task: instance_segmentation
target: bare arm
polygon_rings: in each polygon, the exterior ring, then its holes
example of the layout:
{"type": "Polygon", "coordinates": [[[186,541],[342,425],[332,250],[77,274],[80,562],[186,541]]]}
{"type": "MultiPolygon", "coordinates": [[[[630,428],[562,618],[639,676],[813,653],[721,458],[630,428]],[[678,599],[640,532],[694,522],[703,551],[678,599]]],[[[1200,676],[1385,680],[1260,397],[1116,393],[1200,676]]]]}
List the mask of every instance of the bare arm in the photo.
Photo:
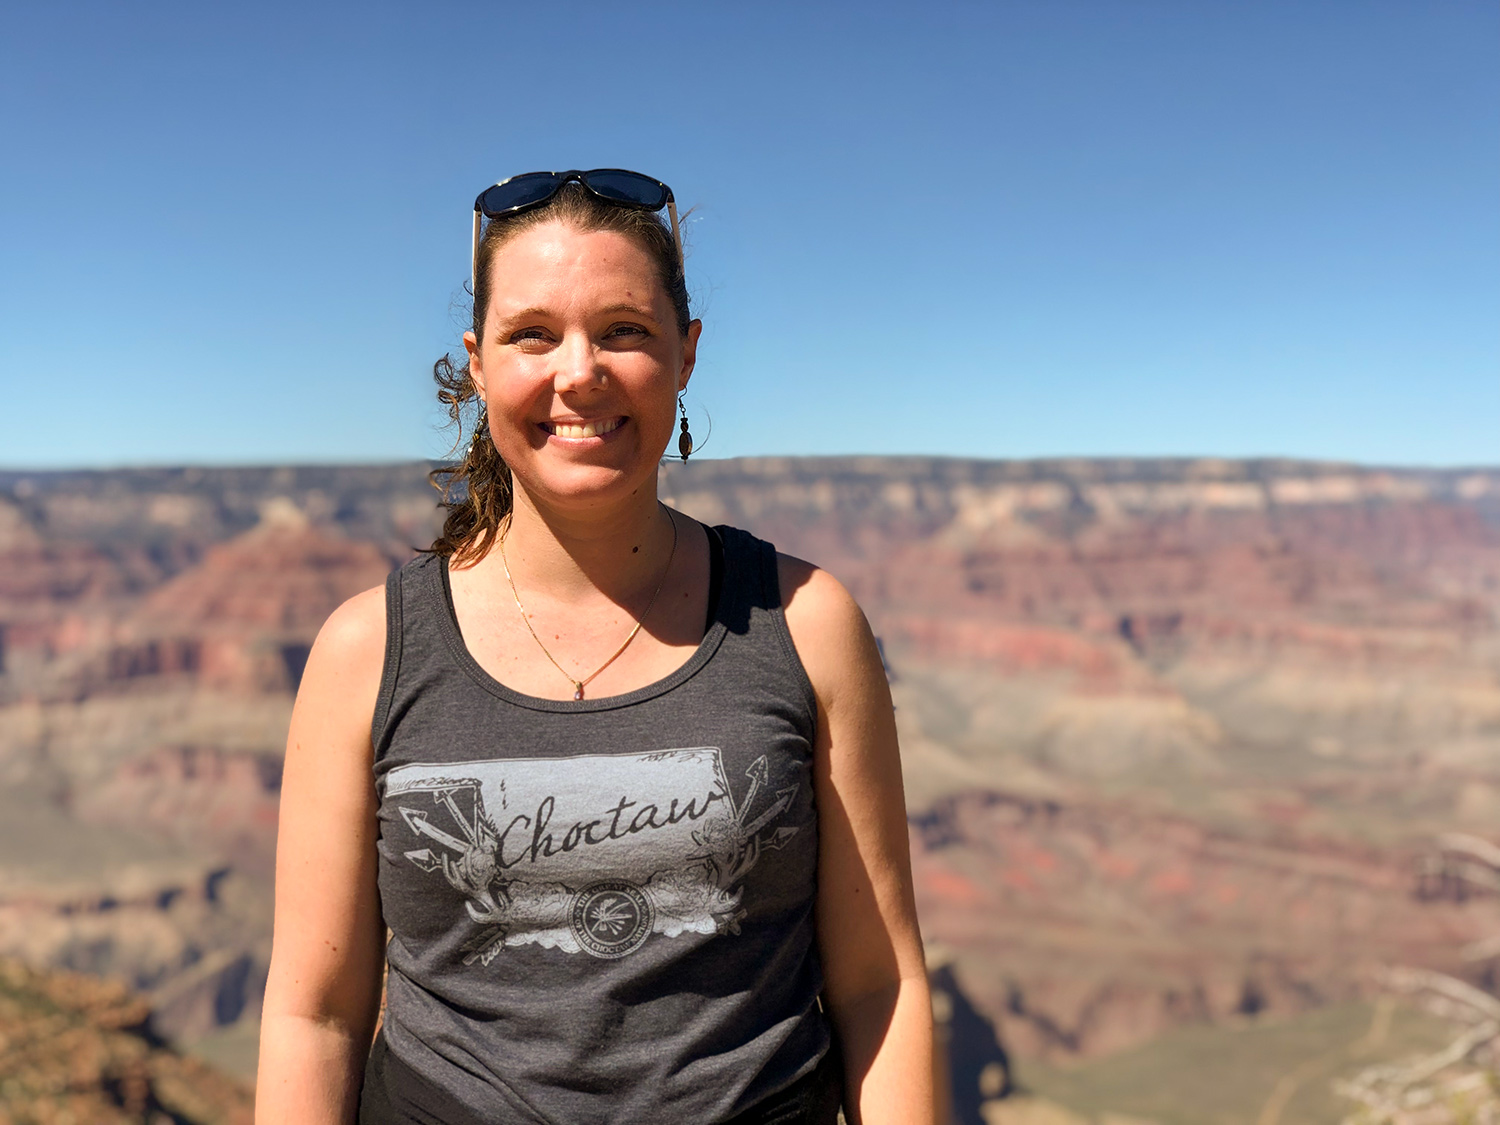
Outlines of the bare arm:
{"type": "Polygon", "coordinates": [[[836,579],[810,565],[783,555],[779,571],[789,629],[818,698],[818,726],[814,772],[820,831],[817,922],[828,999],[846,1065],[845,1113],[854,1125],[931,1125],[936,1120],[931,1004],[914,903],[903,791],[893,707],[878,650],[862,612],[836,579]]]}
{"type": "Polygon", "coordinates": [[[256,1110],[257,1125],[344,1125],[355,1121],[361,1079],[378,1012],[384,935],[376,883],[376,803],[371,767],[370,729],[383,663],[386,618],[382,588],[356,596],[337,610],[323,627],[309,657],[291,721],[282,790],[277,852],[274,942],[262,1022],[256,1110]]]}

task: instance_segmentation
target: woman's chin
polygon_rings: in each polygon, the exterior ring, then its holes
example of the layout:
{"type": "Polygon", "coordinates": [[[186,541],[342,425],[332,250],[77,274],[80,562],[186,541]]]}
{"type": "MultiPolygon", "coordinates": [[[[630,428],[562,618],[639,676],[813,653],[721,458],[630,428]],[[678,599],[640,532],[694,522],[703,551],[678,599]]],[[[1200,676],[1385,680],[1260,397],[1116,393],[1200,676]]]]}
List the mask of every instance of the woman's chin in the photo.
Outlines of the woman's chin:
{"type": "Polygon", "coordinates": [[[512,463],[512,472],[517,484],[538,500],[556,504],[594,508],[628,500],[638,493],[642,485],[654,478],[660,458],[623,448],[620,443],[605,443],[596,438],[562,442],[548,441],[544,448],[518,463],[512,463]]]}

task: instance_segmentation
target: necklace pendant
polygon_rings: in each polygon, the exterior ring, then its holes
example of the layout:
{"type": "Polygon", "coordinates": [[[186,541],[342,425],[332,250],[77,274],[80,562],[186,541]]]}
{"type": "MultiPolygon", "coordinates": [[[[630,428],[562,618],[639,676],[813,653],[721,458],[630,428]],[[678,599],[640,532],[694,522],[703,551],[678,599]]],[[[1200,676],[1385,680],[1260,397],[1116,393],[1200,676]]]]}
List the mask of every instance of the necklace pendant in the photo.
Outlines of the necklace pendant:
{"type": "Polygon", "coordinates": [[[581,683],[577,683],[574,696],[574,701],[581,701],[584,697],[584,688],[581,683]]]}

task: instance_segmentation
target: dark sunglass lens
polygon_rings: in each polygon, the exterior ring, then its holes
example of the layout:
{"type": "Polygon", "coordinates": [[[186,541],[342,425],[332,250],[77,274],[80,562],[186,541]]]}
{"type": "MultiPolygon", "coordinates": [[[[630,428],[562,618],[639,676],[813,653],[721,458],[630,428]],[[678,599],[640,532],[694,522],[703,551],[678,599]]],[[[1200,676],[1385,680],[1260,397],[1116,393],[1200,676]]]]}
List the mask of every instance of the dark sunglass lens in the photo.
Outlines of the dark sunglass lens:
{"type": "Polygon", "coordinates": [[[485,191],[479,198],[479,209],[488,216],[493,217],[521,207],[529,206],[545,200],[558,190],[560,177],[553,173],[531,173],[514,177],[485,191]]]}
{"type": "Polygon", "coordinates": [[[648,177],[629,171],[608,169],[590,171],[584,175],[585,184],[596,193],[607,198],[653,210],[663,208],[667,201],[667,193],[661,185],[648,177]]]}

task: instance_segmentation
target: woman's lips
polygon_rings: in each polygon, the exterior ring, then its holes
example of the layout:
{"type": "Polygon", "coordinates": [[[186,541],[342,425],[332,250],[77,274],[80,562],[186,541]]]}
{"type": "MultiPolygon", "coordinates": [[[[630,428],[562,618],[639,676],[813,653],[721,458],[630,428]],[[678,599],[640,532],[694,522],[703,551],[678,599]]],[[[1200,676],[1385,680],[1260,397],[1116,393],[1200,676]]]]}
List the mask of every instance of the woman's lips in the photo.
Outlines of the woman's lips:
{"type": "Polygon", "coordinates": [[[541,424],[543,429],[553,436],[565,439],[574,440],[602,437],[618,429],[625,421],[625,417],[617,416],[578,422],[545,422],[541,424]]]}

